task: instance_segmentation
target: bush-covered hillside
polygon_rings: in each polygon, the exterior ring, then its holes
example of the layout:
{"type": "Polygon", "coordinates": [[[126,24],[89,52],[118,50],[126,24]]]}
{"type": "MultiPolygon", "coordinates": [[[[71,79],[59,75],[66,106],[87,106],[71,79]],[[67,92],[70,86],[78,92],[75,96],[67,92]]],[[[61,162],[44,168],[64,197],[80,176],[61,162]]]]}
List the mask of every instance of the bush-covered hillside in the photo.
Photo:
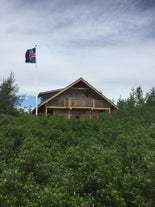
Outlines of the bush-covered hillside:
{"type": "Polygon", "coordinates": [[[0,206],[5,207],[52,207],[126,207],[153,207],[155,203],[155,107],[145,107],[136,109],[113,112],[111,115],[104,113],[98,119],[84,120],[69,120],[63,117],[55,116],[44,116],[20,115],[16,117],[0,114],[0,206]]]}

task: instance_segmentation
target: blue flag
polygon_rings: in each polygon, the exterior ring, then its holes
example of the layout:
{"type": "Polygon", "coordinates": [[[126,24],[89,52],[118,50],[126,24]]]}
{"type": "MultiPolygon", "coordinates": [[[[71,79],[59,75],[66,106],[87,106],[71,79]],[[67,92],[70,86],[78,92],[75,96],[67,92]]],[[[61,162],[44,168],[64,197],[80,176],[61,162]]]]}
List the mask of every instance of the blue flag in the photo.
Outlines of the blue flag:
{"type": "Polygon", "coordinates": [[[34,49],[30,49],[26,51],[25,56],[25,63],[36,63],[36,48],[32,48],[34,49]]]}

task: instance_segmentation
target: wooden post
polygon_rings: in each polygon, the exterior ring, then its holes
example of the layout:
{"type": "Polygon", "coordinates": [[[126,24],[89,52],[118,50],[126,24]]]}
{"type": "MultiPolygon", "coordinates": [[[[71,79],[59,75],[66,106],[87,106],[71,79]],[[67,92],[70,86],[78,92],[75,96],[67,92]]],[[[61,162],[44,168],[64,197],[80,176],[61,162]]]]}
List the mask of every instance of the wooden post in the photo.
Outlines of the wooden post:
{"type": "Polygon", "coordinates": [[[68,105],[70,109],[70,105],[71,101],[69,97],[68,100],[68,105]]]}
{"type": "Polygon", "coordinates": [[[45,106],[45,115],[47,116],[48,109],[46,103],[45,106]]]}
{"type": "Polygon", "coordinates": [[[70,119],[71,116],[70,109],[68,109],[68,118],[70,119]]]}
{"type": "Polygon", "coordinates": [[[111,107],[109,107],[109,115],[111,112],[111,107]]]}
{"type": "Polygon", "coordinates": [[[93,99],[93,110],[95,107],[95,99],[93,99]]]}
{"type": "Polygon", "coordinates": [[[92,110],[90,110],[89,115],[90,120],[92,117],[92,110]]]}

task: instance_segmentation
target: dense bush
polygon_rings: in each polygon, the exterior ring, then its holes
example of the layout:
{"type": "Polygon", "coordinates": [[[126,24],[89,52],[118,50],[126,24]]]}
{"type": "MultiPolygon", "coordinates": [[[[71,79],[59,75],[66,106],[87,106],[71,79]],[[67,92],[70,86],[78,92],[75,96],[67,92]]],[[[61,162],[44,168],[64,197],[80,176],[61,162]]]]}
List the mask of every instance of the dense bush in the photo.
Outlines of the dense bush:
{"type": "Polygon", "coordinates": [[[86,120],[69,120],[64,117],[56,116],[39,116],[37,117],[27,114],[16,117],[2,114],[0,116],[0,206],[4,207],[9,206],[17,206],[38,207],[43,206],[66,207],[126,207],[153,207],[155,202],[155,189],[154,185],[155,181],[155,107],[140,108],[113,112],[111,115],[104,113],[98,119],[86,120]]]}

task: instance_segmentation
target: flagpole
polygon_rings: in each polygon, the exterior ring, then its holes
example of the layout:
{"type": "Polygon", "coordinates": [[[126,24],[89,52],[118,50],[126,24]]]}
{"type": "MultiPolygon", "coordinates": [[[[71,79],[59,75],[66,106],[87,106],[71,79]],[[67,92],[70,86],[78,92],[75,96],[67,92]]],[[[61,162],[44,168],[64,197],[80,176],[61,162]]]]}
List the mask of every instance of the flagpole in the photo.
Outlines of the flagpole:
{"type": "MultiPolygon", "coordinates": [[[[35,96],[36,108],[35,112],[37,113],[35,113],[37,117],[38,113],[38,99],[37,95],[38,91],[37,92],[38,84],[38,73],[37,75],[38,69],[37,63],[37,59],[36,57],[35,68],[35,96]]],[[[35,53],[36,51],[37,45],[35,45],[35,53]]],[[[37,53],[36,54],[37,56],[37,53]]]]}

